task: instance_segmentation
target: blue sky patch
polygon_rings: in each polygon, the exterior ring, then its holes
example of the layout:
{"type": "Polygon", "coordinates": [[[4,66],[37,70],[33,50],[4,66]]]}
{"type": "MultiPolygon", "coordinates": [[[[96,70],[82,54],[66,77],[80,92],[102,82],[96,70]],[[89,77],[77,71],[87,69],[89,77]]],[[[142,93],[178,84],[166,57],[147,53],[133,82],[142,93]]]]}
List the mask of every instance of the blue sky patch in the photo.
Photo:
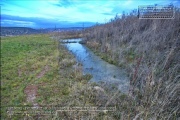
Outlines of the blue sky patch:
{"type": "Polygon", "coordinates": [[[40,1],[32,0],[2,0],[0,1],[1,11],[1,26],[6,27],[4,26],[11,27],[16,26],[21,27],[44,28],[53,28],[54,26],[59,27],[82,27],[82,23],[86,27],[88,27],[96,24],[97,23],[104,23],[115,17],[115,15],[121,16],[124,10],[127,14],[128,13],[133,10],[138,8],[139,5],[155,5],[153,4],[166,5],[172,3],[176,6],[180,6],[180,1],[178,0],[85,0],[38,0],[40,1]]]}

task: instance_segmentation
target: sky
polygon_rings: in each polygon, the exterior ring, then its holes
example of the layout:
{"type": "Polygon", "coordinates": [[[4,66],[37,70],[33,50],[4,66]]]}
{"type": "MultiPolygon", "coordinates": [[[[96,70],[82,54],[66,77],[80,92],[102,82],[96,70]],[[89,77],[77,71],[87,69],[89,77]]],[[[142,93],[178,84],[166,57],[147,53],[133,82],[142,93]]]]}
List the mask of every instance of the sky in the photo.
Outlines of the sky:
{"type": "Polygon", "coordinates": [[[4,27],[20,27],[43,28],[52,28],[81,27],[88,27],[96,24],[97,23],[105,23],[114,18],[115,16],[116,15],[121,16],[123,11],[127,12],[128,13],[134,9],[138,9],[139,4],[140,5],[152,5],[156,4],[163,5],[167,5],[171,3],[179,7],[180,3],[180,0],[0,0],[1,14],[1,26],[4,27]]]}

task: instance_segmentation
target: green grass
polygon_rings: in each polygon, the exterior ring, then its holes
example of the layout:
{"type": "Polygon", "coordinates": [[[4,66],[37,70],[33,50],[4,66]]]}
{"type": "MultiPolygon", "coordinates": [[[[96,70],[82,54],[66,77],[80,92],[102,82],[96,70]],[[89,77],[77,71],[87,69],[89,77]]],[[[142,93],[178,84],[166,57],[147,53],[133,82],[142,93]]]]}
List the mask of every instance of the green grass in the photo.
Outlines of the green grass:
{"type": "Polygon", "coordinates": [[[24,91],[24,90],[27,85],[34,84],[38,84],[46,81],[50,79],[55,79],[58,74],[58,67],[57,58],[59,54],[59,52],[57,48],[57,43],[52,40],[51,40],[49,35],[30,35],[26,36],[6,37],[1,39],[1,103],[3,111],[3,117],[5,117],[5,111],[4,111],[7,106],[19,106],[28,105],[24,91]],[[36,76],[43,70],[46,65],[48,64],[49,68],[48,75],[46,72],[40,79],[36,76]]]}
{"type": "MultiPolygon", "coordinates": [[[[59,43],[54,40],[50,39],[50,35],[27,35],[29,36],[24,36],[6,37],[1,39],[1,91],[2,119],[8,119],[8,114],[6,113],[7,107],[18,107],[16,106],[23,107],[28,106],[33,107],[32,103],[28,103],[26,99],[26,95],[24,91],[27,86],[33,84],[38,86],[38,97],[37,95],[35,101],[39,106],[60,105],[66,106],[73,105],[77,105],[77,103],[72,96],[76,96],[79,90],[81,91],[85,90],[84,85],[87,85],[88,81],[92,76],[90,75],[82,75],[82,70],[79,65],[76,70],[72,67],[76,62],[73,55],[68,52],[63,46],[59,46],[59,43]],[[47,65],[49,69],[45,71],[43,75],[39,76],[44,70],[47,65]]],[[[13,115],[13,119],[23,119],[26,117],[22,115],[13,115]]],[[[34,115],[29,116],[34,119],[37,117],[34,115]]],[[[82,98],[82,95],[77,95],[81,98],[82,98]]],[[[91,103],[90,101],[86,103],[91,103]]]]}
{"type": "MultiPolygon", "coordinates": [[[[73,55],[68,52],[64,47],[60,45],[59,47],[60,51],[59,56],[59,64],[58,62],[59,68],[59,76],[56,77],[52,80],[50,79],[45,82],[42,86],[39,86],[39,91],[37,92],[41,95],[38,98],[39,105],[40,104],[44,106],[45,105],[52,105],[65,104],[64,101],[67,103],[73,100],[68,98],[70,94],[72,95],[74,93],[71,93],[75,91],[78,89],[74,90],[73,87],[76,84],[82,86],[83,84],[87,84],[91,77],[91,75],[82,75],[81,67],[79,65],[76,70],[73,66],[76,62],[73,55]],[[45,90],[49,92],[44,92],[45,90]]],[[[45,75],[48,76],[48,74],[45,75]]],[[[81,87],[78,88],[81,89],[81,87]]]]}

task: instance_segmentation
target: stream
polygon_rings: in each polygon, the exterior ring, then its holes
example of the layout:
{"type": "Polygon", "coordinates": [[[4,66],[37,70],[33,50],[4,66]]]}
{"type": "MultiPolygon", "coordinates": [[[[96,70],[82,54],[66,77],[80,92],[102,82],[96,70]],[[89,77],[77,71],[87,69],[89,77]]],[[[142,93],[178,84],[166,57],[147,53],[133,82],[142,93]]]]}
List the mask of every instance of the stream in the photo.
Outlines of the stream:
{"type": "Polygon", "coordinates": [[[90,49],[83,45],[78,42],[81,41],[81,38],[77,38],[79,39],[68,39],[61,41],[62,44],[72,53],[73,53],[76,58],[77,62],[79,62],[82,64],[83,70],[83,74],[90,74],[93,76],[90,81],[95,82],[107,82],[107,83],[116,85],[121,92],[126,93],[128,92],[129,88],[129,80],[127,76],[127,73],[122,69],[103,60],[99,57],[94,54],[90,49]]]}

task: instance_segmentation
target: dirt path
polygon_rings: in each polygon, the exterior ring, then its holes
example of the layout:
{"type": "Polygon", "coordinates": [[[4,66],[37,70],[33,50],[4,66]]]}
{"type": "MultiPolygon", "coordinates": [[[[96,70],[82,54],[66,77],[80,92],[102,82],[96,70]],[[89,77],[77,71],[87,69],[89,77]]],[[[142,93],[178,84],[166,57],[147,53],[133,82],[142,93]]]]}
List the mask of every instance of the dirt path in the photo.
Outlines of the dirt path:
{"type": "Polygon", "coordinates": [[[27,102],[34,104],[33,105],[33,107],[37,108],[38,107],[39,107],[37,103],[35,101],[37,94],[38,86],[36,85],[28,85],[25,89],[25,91],[24,91],[27,96],[27,102]]]}
{"type": "MultiPolygon", "coordinates": [[[[37,94],[38,89],[38,85],[30,85],[26,86],[26,87],[24,91],[27,96],[27,101],[28,103],[32,103],[33,105],[33,107],[37,108],[38,106],[39,108],[38,103],[35,102],[35,101],[37,94]]],[[[43,77],[48,70],[49,70],[49,66],[46,65],[44,68],[36,77],[39,78],[43,77]]]]}
{"type": "Polygon", "coordinates": [[[46,65],[44,68],[36,77],[39,78],[43,77],[46,72],[49,71],[49,66],[46,65]]]}

